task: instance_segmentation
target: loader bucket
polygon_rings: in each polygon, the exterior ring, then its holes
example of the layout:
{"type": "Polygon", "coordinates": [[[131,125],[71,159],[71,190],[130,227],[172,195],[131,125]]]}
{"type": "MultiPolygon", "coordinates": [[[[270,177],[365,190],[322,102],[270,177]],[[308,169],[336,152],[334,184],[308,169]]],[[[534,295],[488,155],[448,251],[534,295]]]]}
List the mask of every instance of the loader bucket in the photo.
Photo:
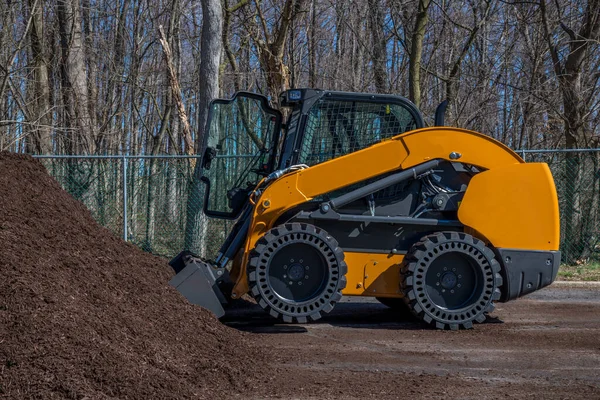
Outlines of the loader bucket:
{"type": "Polygon", "coordinates": [[[227,301],[219,286],[219,285],[228,280],[228,273],[225,269],[215,267],[189,252],[185,251],[179,254],[169,263],[176,273],[176,274],[168,283],[175,288],[191,303],[206,308],[219,318],[225,315],[224,307],[227,301]]]}

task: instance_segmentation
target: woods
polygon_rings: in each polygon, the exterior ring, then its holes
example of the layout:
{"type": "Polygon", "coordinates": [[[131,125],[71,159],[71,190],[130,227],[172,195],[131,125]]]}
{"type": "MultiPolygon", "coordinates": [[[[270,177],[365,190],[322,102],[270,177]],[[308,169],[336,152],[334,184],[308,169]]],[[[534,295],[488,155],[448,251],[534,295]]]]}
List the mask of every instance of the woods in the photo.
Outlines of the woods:
{"type": "Polygon", "coordinates": [[[183,1],[28,0],[3,2],[0,6],[0,148],[31,153],[86,154],[186,154],[186,145],[170,83],[169,74],[159,39],[159,26],[163,26],[172,49],[174,68],[196,142],[208,96],[228,97],[236,90],[248,90],[268,95],[275,104],[279,92],[287,88],[313,86],[326,89],[404,94],[421,107],[430,124],[435,107],[446,98],[450,100],[448,124],[485,132],[516,149],[597,147],[598,135],[600,5],[598,1],[476,2],[413,0],[379,0],[339,2],[311,0],[261,1],[256,0],[191,2],[183,1]],[[202,13],[208,13],[216,24],[206,24],[202,13]]]}
{"type": "MultiPolygon", "coordinates": [[[[349,91],[391,93],[406,96],[421,108],[428,124],[432,124],[435,107],[446,98],[449,102],[446,124],[486,133],[515,149],[595,148],[600,146],[600,4],[598,0],[517,1],[385,0],[351,1],[314,0],[117,0],[8,0],[0,3],[0,149],[33,154],[178,155],[197,153],[202,142],[210,99],[230,96],[239,89],[267,95],[276,106],[278,93],[293,86],[349,91]]],[[[133,186],[133,210],[147,210],[142,223],[147,243],[153,242],[157,207],[165,210],[165,223],[173,221],[182,196],[189,199],[186,211],[186,245],[206,247],[197,241],[197,230],[205,226],[200,220],[201,189],[193,162],[183,167],[151,160],[130,165],[127,178],[133,186]],[[141,175],[150,177],[144,185],[135,188],[134,181],[141,175]]],[[[588,183],[585,168],[598,168],[598,159],[568,153],[560,170],[554,170],[564,207],[563,218],[568,244],[577,248],[575,260],[588,245],[590,228],[584,228],[583,209],[597,210],[600,187],[596,173],[588,183]]],[[[122,179],[123,170],[112,170],[109,162],[54,164],[55,174],[68,176],[71,192],[83,197],[93,193],[108,193],[122,179]]],[[[95,207],[107,216],[106,196],[96,196],[95,207]]]]}

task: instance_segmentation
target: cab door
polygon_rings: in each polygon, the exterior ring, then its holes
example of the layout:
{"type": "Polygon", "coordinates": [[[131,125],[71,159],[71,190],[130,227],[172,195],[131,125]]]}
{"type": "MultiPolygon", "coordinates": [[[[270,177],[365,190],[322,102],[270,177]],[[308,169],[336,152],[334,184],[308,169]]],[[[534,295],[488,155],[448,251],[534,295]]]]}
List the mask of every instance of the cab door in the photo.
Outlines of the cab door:
{"type": "Polygon", "coordinates": [[[238,92],[232,99],[226,100],[218,99],[213,101],[210,107],[208,129],[206,134],[202,167],[202,182],[207,185],[203,212],[210,217],[229,219],[237,218],[247,201],[249,193],[255,188],[261,178],[272,172],[274,167],[281,122],[281,113],[270,107],[266,97],[252,93],[238,92]]]}

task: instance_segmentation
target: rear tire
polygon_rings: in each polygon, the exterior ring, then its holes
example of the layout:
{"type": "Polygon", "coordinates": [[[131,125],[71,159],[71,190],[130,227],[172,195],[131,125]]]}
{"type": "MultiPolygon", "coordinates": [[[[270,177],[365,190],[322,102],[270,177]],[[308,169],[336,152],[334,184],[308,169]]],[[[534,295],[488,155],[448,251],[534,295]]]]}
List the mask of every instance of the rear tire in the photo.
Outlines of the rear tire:
{"type": "Polygon", "coordinates": [[[495,260],[493,251],[482,242],[470,235],[460,232],[441,232],[424,237],[413,246],[407,255],[401,272],[402,288],[405,295],[404,300],[415,316],[423,321],[440,329],[458,330],[460,328],[469,329],[473,327],[473,323],[480,323],[486,320],[486,314],[494,310],[493,300],[499,300],[502,281],[499,263],[495,260]]]}
{"type": "Polygon", "coordinates": [[[272,316],[286,323],[305,323],[311,320],[318,320],[323,314],[331,311],[342,296],[341,291],[346,285],[346,277],[347,267],[344,261],[344,254],[336,240],[323,230],[310,224],[293,223],[282,225],[272,229],[259,239],[255,248],[252,252],[248,266],[248,277],[250,292],[260,306],[272,316]]]}

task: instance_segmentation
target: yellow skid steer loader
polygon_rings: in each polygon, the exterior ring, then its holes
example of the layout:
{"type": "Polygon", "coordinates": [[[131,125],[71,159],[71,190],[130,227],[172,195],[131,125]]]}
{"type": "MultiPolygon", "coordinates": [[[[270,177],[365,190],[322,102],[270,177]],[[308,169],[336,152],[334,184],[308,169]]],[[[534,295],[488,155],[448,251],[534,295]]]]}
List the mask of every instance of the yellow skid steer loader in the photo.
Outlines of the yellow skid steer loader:
{"type": "Polygon", "coordinates": [[[409,100],[398,96],[299,89],[283,92],[279,103],[290,111],[284,125],[281,112],[270,107],[265,96],[239,91],[231,100],[213,100],[201,163],[205,195],[203,211],[210,218],[232,220],[230,231],[213,260],[202,259],[185,250],[170,262],[177,274],[170,283],[192,302],[223,316],[228,302],[249,293],[266,312],[285,323],[303,323],[316,320],[333,309],[342,296],[372,296],[390,307],[406,307],[424,322],[441,329],[472,328],[474,322],[483,322],[496,301],[506,302],[547,286],[555,279],[560,262],[558,200],[552,175],[546,163],[526,163],[508,147],[481,133],[443,126],[444,103],[437,108],[436,126],[427,128],[419,111],[409,100]]]}

